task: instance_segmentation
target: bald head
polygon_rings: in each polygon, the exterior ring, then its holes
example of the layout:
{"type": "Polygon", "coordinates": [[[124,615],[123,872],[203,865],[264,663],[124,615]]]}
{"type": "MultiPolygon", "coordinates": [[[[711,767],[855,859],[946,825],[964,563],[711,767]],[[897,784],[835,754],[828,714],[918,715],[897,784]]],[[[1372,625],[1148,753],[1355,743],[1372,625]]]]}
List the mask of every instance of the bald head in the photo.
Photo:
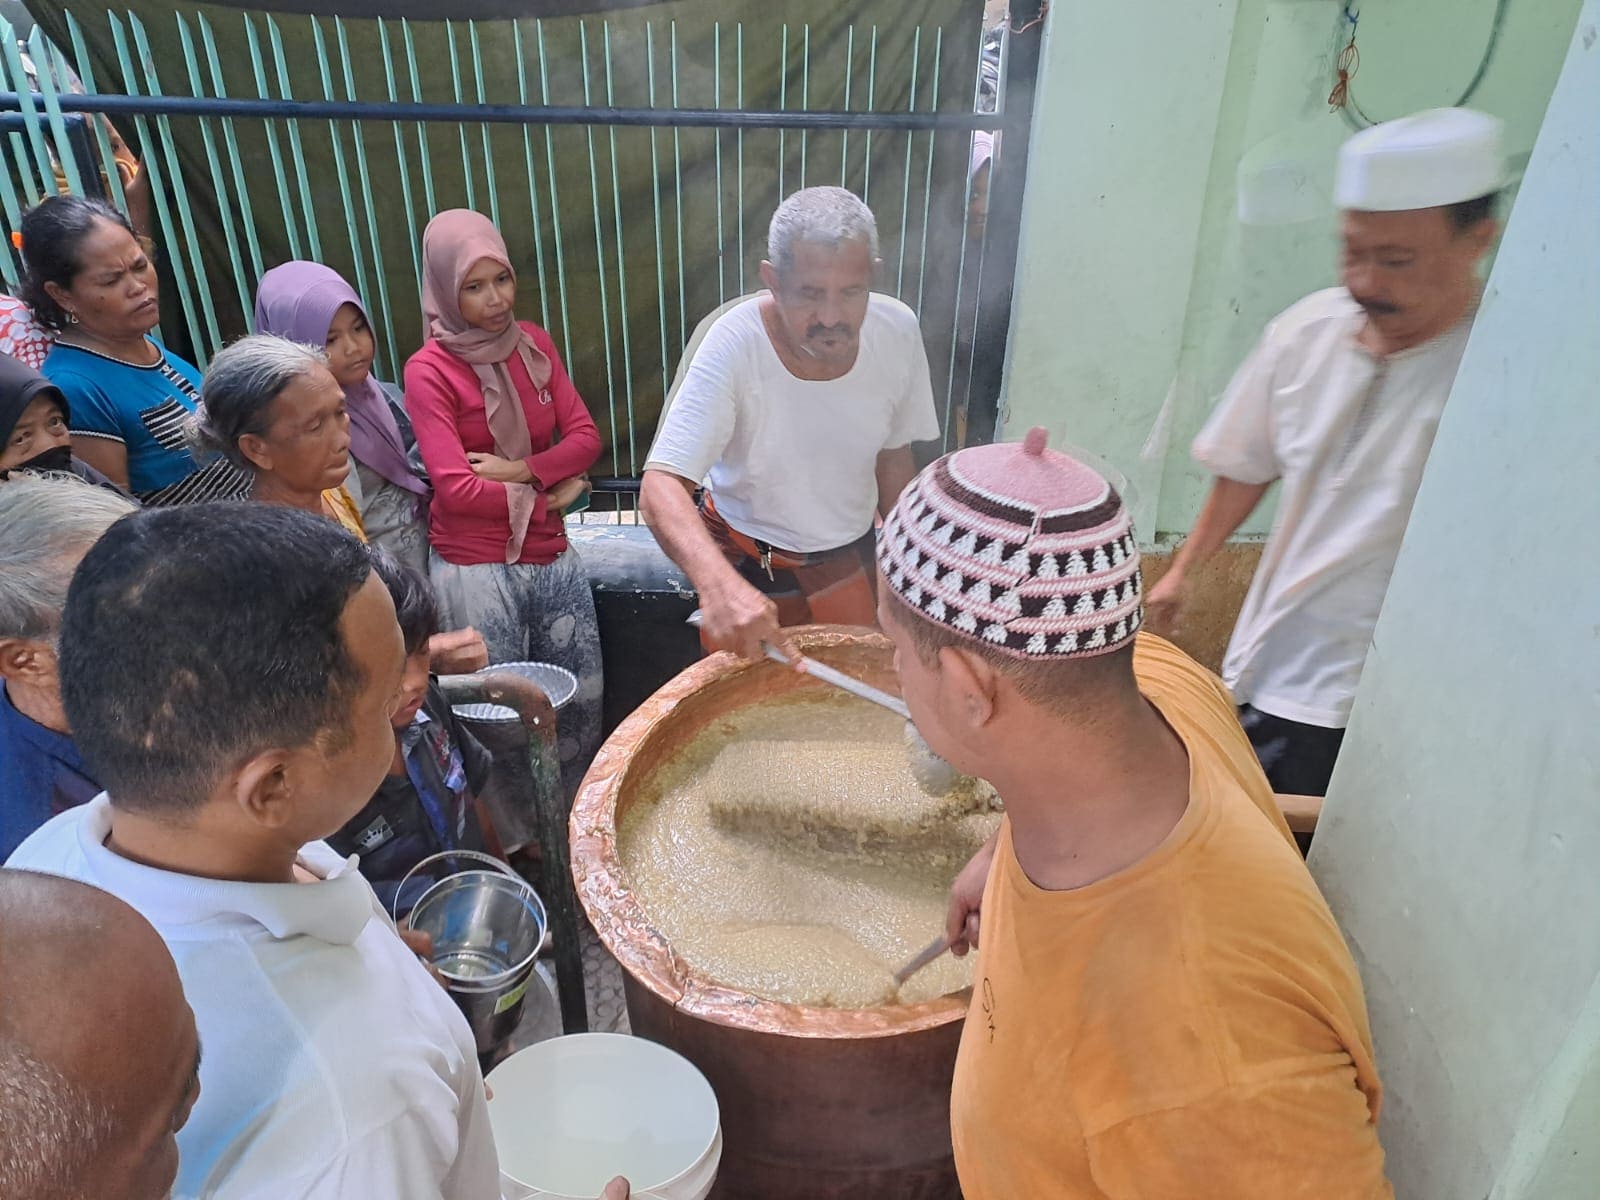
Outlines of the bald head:
{"type": "Polygon", "coordinates": [[[174,1135],[187,1115],[197,1089],[198,1043],[194,1023],[169,951],[150,925],[124,902],[83,883],[24,871],[0,870],[0,1129],[0,1194],[48,1200],[85,1195],[130,1200],[167,1196],[178,1166],[174,1135]]]}

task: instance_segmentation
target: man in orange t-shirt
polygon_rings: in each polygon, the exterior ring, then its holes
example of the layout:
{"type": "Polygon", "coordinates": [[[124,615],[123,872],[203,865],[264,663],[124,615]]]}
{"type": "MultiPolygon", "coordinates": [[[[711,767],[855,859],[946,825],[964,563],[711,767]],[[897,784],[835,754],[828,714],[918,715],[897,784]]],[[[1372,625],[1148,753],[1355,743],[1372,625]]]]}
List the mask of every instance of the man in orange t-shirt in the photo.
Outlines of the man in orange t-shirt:
{"type": "Polygon", "coordinates": [[[1008,812],[997,838],[965,869],[953,892],[949,934],[958,953],[978,946],[977,981],[958,1060],[951,1108],[955,1156],[966,1200],[1292,1200],[1393,1200],[1375,1127],[1381,1096],[1360,980],[1337,926],[1297,852],[1222,684],[1171,644],[1137,632],[1141,617],[1139,558],[1127,512],[1114,488],[1087,466],[1048,448],[1038,428],[1021,444],[969,448],[937,461],[904,492],[880,537],[880,619],[892,640],[910,714],[932,748],[960,770],[991,781],[1008,812]]]}

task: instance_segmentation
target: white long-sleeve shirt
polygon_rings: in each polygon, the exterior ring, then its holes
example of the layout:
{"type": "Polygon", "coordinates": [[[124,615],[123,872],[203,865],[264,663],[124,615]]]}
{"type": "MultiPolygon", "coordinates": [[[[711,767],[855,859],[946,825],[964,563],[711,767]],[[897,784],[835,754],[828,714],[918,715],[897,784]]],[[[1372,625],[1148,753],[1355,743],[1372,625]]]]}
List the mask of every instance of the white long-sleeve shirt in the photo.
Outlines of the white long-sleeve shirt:
{"type": "Polygon", "coordinates": [[[1379,359],[1357,342],[1366,315],[1342,287],[1309,295],[1270,323],[1192,447],[1194,458],[1217,475],[1244,483],[1283,481],[1274,525],[1238,618],[1224,662],[1223,676],[1239,701],[1281,718],[1329,728],[1345,727],[1367,652],[1440,419],[1470,333],[1470,317],[1423,345],[1379,359]]]}
{"type": "Polygon", "coordinates": [[[105,795],[54,818],[28,838],[5,864],[81,880],[122,898],[150,921],[171,949],[197,1023],[202,1048],[201,1091],[189,1121],[178,1137],[180,1166],[173,1196],[211,1200],[494,1200],[500,1195],[498,1166],[473,1039],[464,1017],[399,938],[355,865],[318,841],[303,848],[299,861],[320,883],[265,884],[212,880],[154,869],[121,857],[104,845],[112,823],[105,795]]]}

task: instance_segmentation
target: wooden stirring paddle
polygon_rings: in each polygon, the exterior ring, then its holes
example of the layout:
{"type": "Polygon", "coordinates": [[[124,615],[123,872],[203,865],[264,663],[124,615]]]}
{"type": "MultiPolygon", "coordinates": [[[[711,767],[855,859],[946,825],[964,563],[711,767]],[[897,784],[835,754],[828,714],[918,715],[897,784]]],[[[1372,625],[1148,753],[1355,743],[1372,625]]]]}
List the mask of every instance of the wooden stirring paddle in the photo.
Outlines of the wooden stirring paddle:
{"type": "Polygon", "coordinates": [[[908,979],[940,957],[950,948],[950,941],[942,934],[932,942],[897,971],[894,976],[895,985],[897,989],[903,986],[908,979]]]}

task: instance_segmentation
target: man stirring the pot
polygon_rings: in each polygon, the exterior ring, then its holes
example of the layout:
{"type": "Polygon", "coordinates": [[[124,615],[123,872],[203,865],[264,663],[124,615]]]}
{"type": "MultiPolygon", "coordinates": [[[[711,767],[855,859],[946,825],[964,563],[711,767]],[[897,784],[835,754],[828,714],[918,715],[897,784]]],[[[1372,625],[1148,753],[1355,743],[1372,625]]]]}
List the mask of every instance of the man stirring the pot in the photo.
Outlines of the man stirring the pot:
{"type": "Polygon", "coordinates": [[[1281,480],[1277,518],[1234,630],[1223,671],[1257,755],[1277,792],[1325,795],[1372,635],[1437,427],[1468,338],[1480,291],[1477,268],[1496,236],[1495,199],[1505,180],[1498,120],[1464,109],[1438,109],[1375,126],[1350,138],[1340,152],[1335,193],[1341,216],[1343,286],[1317,292],[1273,320],[1194,444],[1194,457],[1217,476],[1196,526],[1149,597],[1152,627],[1167,631],[1181,623],[1193,571],[1220,547],[1281,480]]]}
{"type": "Polygon", "coordinates": [[[1139,555],[1127,511],[1115,490],[1089,467],[1046,447],[1045,430],[1035,428],[1024,443],[970,447],[937,461],[914,480],[886,520],[879,546],[881,624],[893,641],[904,697],[929,746],[959,771],[991,781],[1006,803],[1004,824],[956,884],[947,933],[959,954],[978,942],[976,982],[956,1068],[951,1115],[956,1162],[966,1200],[1104,1196],[1391,1199],[1376,1128],[1381,1093],[1360,979],[1332,916],[1303,864],[1220,682],[1166,641],[1137,633],[1141,615],[1139,555]]]}
{"type": "Polygon", "coordinates": [[[876,223],[864,201],[840,187],[814,187],[790,195],[773,216],[761,277],[769,291],[737,304],[718,318],[691,360],[645,465],[641,501],[645,517],[666,552],[685,570],[699,593],[705,645],[760,658],[762,642],[780,642],[779,626],[806,623],[873,624],[871,549],[875,513],[887,510],[915,472],[912,443],[939,437],[928,363],[916,315],[897,299],[870,290],[879,259],[876,223]],[[694,494],[703,480],[707,484],[697,511],[694,494]]]}

